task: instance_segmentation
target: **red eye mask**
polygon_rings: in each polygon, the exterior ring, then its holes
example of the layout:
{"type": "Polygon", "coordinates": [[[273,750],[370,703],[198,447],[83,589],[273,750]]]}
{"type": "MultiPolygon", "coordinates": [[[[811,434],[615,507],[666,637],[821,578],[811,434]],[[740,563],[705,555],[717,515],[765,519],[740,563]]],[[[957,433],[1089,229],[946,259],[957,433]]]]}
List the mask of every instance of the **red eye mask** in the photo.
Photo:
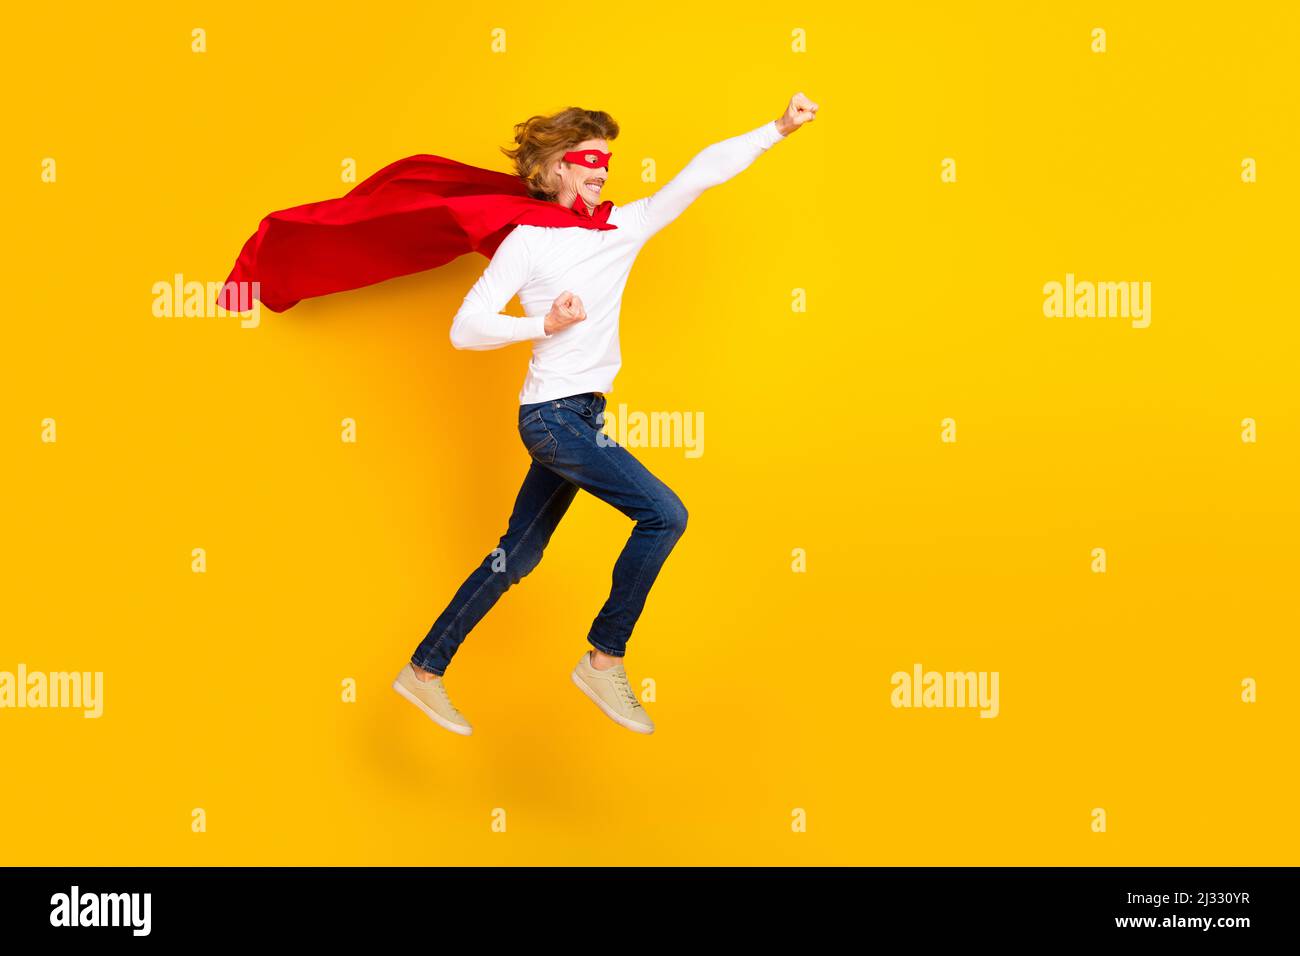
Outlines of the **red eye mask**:
{"type": "Polygon", "coordinates": [[[612,152],[604,152],[592,149],[576,150],[564,153],[562,158],[566,161],[596,169],[607,167],[612,156],[612,152]]]}

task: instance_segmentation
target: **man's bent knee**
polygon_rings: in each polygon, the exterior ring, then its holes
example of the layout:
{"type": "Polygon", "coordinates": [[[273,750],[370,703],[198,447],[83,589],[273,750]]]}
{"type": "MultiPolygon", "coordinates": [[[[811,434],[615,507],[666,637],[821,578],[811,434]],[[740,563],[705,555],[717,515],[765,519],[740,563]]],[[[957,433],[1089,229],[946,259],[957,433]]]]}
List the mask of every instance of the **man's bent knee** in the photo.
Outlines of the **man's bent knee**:
{"type": "Polygon", "coordinates": [[[670,492],[660,504],[662,515],[661,521],[664,528],[674,539],[680,538],[686,529],[688,517],[688,512],[683,502],[674,494],[670,492]]]}
{"type": "Polygon", "coordinates": [[[531,548],[511,555],[501,546],[491,552],[487,559],[487,566],[493,574],[502,574],[507,587],[519,582],[539,565],[542,555],[541,549],[531,548]]]}

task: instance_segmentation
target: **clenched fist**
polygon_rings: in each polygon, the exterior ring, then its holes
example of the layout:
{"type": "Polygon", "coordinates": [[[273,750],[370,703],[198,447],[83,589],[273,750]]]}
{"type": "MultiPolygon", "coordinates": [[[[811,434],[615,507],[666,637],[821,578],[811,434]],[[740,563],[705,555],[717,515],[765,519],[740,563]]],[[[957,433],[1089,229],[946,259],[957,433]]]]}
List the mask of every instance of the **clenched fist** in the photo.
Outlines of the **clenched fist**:
{"type": "Polygon", "coordinates": [[[787,136],[805,124],[815,119],[818,106],[801,92],[797,92],[791,99],[784,113],[776,121],[778,129],[783,136],[787,136]]]}
{"type": "Polygon", "coordinates": [[[555,299],[551,308],[544,321],[544,331],[548,335],[561,330],[585,319],[586,313],[580,298],[571,292],[565,291],[555,299]]]}

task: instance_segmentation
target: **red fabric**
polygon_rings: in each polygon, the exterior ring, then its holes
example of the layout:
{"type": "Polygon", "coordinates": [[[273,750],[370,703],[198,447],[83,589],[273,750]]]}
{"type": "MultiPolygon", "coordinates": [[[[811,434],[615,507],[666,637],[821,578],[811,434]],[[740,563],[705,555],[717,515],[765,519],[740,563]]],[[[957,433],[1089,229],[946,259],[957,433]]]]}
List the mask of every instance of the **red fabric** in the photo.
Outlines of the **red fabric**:
{"type": "Polygon", "coordinates": [[[603,230],[618,228],[607,221],[613,202],[604,201],[591,213],[579,196],[571,208],[529,196],[525,182],[517,176],[480,168],[434,155],[418,155],[395,161],[338,198],[297,206],[268,214],[244,246],[217,300],[226,311],[247,311],[256,297],[272,312],[283,312],[303,299],[358,288],[391,278],[432,269],[468,252],[477,251],[490,258],[514,225],[571,226],[603,230]],[[252,282],[261,283],[255,295],[252,282]]]}

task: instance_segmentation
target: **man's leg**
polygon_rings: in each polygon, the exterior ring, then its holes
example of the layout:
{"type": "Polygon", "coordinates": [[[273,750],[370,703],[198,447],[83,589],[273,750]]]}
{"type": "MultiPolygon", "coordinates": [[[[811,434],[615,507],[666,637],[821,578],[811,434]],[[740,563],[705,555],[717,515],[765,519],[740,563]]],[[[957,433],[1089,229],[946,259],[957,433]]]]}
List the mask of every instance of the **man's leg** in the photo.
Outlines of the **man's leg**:
{"type": "Polygon", "coordinates": [[[612,444],[597,451],[615,479],[608,488],[599,481],[587,489],[635,520],[635,525],[614,566],[610,594],[594,620],[587,641],[604,654],[614,657],[624,657],[627,642],[642,612],[650,590],[668,556],[686,529],[688,513],[679,497],[623,447],[612,444]]]}
{"type": "Polygon", "coordinates": [[[508,588],[515,584],[536,567],[555,528],[579,490],[560,475],[533,461],[518,493],[508,526],[498,545],[466,579],[412,656],[411,663],[416,669],[440,676],[467,635],[508,588]]]}
{"type": "Polygon", "coordinates": [[[539,449],[540,460],[570,483],[614,506],[637,522],[614,567],[611,592],[590,628],[588,643],[610,657],[624,657],[626,644],[665,559],[684,532],[688,513],[678,496],[625,449],[602,434],[599,420],[604,403],[566,399],[544,405],[539,419],[525,427],[524,442],[539,449]]]}

